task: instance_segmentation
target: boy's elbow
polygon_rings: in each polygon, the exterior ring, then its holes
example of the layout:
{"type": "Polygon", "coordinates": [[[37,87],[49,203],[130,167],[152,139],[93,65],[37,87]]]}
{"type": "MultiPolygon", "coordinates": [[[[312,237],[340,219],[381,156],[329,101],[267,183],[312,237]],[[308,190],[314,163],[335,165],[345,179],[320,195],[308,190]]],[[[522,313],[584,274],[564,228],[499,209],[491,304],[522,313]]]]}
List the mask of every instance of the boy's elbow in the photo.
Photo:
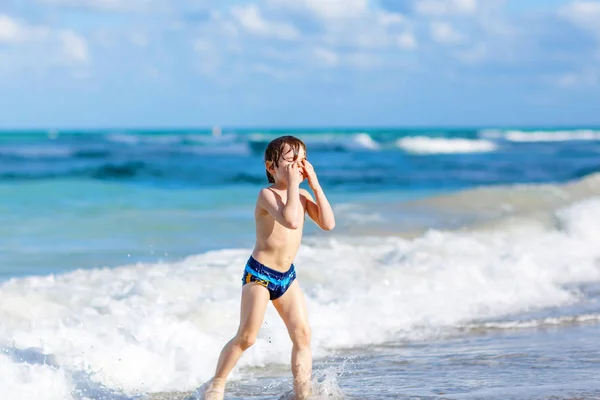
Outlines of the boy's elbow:
{"type": "Polygon", "coordinates": [[[289,221],[288,224],[287,228],[292,229],[290,230],[295,230],[299,229],[300,225],[300,223],[295,221],[289,221]]]}
{"type": "Polygon", "coordinates": [[[285,221],[285,227],[292,230],[296,230],[300,228],[301,226],[302,225],[300,220],[290,219],[285,221]]]}
{"type": "Polygon", "coordinates": [[[303,214],[288,212],[284,212],[283,215],[283,221],[282,225],[287,228],[290,229],[294,230],[299,229],[302,225],[304,216],[303,214]]]}
{"type": "Polygon", "coordinates": [[[322,225],[322,229],[326,231],[329,231],[334,229],[335,227],[335,221],[332,221],[328,223],[322,225]]]}

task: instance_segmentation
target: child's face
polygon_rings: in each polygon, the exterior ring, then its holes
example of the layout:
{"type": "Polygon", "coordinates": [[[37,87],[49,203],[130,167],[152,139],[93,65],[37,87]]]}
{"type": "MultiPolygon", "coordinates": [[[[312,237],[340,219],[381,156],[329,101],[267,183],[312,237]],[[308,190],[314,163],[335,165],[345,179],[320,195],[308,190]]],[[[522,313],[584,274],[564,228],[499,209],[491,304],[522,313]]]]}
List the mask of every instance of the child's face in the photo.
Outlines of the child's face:
{"type": "Polygon", "coordinates": [[[270,167],[268,171],[272,174],[276,181],[281,181],[286,182],[286,174],[285,172],[288,165],[294,163],[299,166],[299,173],[304,179],[305,177],[302,161],[307,158],[304,150],[301,146],[299,149],[297,158],[294,161],[294,151],[290,146],[286,144],[283,149],[282,154],[278,160],[278,164],[276,167],[273,163],[270,167]]]}

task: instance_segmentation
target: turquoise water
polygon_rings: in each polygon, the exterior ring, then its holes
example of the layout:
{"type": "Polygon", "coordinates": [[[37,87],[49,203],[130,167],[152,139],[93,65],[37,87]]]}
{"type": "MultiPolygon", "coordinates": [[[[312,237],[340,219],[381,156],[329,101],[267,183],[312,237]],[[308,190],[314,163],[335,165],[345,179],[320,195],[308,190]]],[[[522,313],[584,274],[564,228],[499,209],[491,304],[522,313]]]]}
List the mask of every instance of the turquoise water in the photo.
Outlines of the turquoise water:
{"type": "Polygon", "coordinates": [[[1,247],[0,278],[83,268],[114,266],[133,261],[170,260],[208,250],[253,245],[252,209],[258,190],[266,184],[262,155],[268,141],[278,135],[290,133],[301,137],[307,144],[309,157],[318,172],[321,183],[336,204],[377,204],[475,187],[503,184],[561,182],[582,177],[599,169],[600,130],[586,129],[537,131],[531,130],[422,129],[416,130],[385,129],[305,130],[226,130],[218,137],[207,131],[137,131],[3,132],[0,136],[0,239],[1,247]]]}

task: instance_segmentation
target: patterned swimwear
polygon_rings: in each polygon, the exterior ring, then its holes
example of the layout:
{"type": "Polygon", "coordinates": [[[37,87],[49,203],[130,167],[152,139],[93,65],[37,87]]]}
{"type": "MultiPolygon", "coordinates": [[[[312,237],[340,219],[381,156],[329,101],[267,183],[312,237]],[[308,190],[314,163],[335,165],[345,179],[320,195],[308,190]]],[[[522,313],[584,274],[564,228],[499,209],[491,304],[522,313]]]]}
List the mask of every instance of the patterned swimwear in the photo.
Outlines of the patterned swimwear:
{"type": "Polygon", "coordinates": [[[255,282],[267,288],[270,294],[270,300],[275,300],[284,294],[296,278],[296,274],[294,264],[291,265],[288,271],[284,272],[280,272],[272,269],[259,262],[251,256],[250,257],[245,267],[242,282],[242,286],[251,282],[255,282]]]}

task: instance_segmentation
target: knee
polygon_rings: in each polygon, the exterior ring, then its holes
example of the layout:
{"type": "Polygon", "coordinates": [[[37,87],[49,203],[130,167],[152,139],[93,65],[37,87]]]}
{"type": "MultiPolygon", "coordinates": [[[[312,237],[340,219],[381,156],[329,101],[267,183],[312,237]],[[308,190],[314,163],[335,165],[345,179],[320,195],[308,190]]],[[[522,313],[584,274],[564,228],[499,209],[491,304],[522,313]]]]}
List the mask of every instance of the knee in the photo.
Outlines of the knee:
{"type": "Polygon", "coordinates": [[[237,335],[236,340],[237,344],[241,347],[241,349],[245,351],[246,350],[252,346],[256,341],[256,335],[244,333],[237,335]]]}
{"type": "Polygon", "coordinates": [[[291,339],[294,345],[298,347],[309,347],[311,339],[311,331],[310,327],[306,326],[301,326],[303,327],[298,327],[293,330],[291,334],[291,339]]]}

